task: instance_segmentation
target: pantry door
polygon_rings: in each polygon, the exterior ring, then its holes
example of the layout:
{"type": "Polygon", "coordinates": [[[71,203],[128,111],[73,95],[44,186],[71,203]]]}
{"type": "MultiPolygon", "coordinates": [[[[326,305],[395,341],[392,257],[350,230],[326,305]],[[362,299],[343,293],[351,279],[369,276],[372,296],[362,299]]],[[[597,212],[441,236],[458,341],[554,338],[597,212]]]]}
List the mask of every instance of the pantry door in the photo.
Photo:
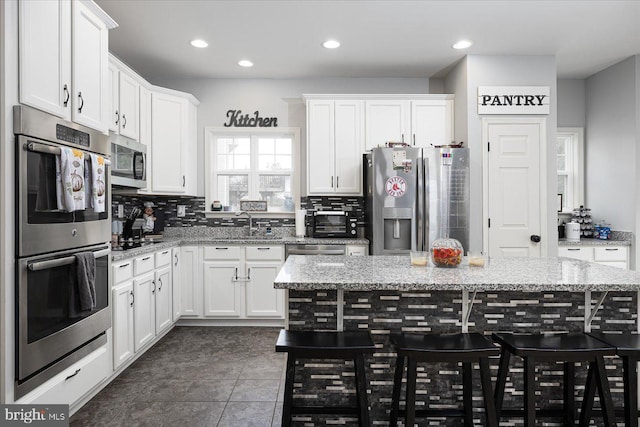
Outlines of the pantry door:
{"type": "Polygon", "coordinates": [[[542,234],[546,227],[546,120],[542,118],[484,118],[482,122],[483,127],[484,167],[484,214],[485,220],[484,247],[489,256],[497,257],[514,256],[537,257],[546,256],[548,236],[542,234]]]}

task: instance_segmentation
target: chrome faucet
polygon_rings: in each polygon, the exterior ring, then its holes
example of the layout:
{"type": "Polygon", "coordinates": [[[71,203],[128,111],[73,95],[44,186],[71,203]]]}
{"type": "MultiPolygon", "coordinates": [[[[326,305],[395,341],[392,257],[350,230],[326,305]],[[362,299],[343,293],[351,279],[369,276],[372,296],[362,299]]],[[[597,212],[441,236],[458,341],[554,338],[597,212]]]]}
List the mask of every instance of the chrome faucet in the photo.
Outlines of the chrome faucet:
{"type": "Polygon", "coordinates": [[[237,216],[246,215],[249,221],[248,228],[248,237],[251,237],[254,230],[256,230],[253,226],[253,219],[251,215],[246,211],[238,211],[234,214],[237,216]]]}

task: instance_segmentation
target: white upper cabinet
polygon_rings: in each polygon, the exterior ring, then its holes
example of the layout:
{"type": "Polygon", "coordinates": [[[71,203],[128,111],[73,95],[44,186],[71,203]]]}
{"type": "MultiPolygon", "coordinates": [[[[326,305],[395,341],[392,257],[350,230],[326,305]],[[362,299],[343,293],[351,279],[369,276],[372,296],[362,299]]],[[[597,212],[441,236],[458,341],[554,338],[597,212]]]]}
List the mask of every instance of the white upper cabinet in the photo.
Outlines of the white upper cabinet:
{"type": "Polygon", "coordinates": [[[408,142],[410,130],[410,102],[405,100],[384,99],[382,100],[369,100],[365,101],[366,117],[366,149],[370,149],[378,146],[384,147],[387,142],[408,142]]]}
{"type": "Polygon", "coordinates": [[[416,147],[426,147],[450,144],[453,140],[453,95],[406,95],[406,99],[399,99],[402,95],[391,95],[382,99],[368,99],[366,103],[365,120],[366,124],[365,149],[369,150],[376,147],[384,147],[387,142],[403,142],[416,147]]]}
{"type": "Polygon", "coordinates": [[[411,101],[411,140],[407,142],[416,147],[426,147],[450,144],[454,140],[453,117],[453,99],[441,99],[439,100],[423,100],[411,101]]]}
{"type": "Polygon", "coordinates": [[[19,6],[19,61],[20,81],[19,90],[20,102],[70,120],[71,116],[71,8],[71,1],[37,1],[21,0],[19,6]]]}
{"type": "Polygon", "coordinates": [[[106,133],[109,129],[108,29],[117,26],[104,12],[92,3],[64,0],[24,0],[20,2],[19,15],[20,102],[61,117],[106,133]]]}
{"type": "Polygon", "coordinates": [[[359,195],[363,192],[361,188],[363,140],[363,100],[343,100],[307,99],[307,157],[308,195],[323,194],[359,195]]]}
{"type": "Polygon", "coordinates": [[[152,193],[163,194],[173,194],[196,195],[197,175],[196,165],[197,161],[196,130],[196,105],[187,94],[177,95],[154,91],[151,98],[151,174],[146,175],[151,177],[151,183],[152,193]]]}
{"type": "Polygon", "coordinates": [[[140,78],[127,67],[112,56],[109,56],[109,73],[110,89],[109,130],[137,141],[140,141],[141,89],[140,78]]]}

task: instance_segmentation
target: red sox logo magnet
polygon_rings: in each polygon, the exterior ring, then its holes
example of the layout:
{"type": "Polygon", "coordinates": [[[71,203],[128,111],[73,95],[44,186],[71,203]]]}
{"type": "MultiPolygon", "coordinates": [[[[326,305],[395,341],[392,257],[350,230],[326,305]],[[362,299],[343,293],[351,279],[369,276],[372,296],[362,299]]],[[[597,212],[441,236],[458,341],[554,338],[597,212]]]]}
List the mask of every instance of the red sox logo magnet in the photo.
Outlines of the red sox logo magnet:
{"type": "Polygon", "coordinates": [[[385,186],[386,191],[389,196],[396,197],[401,197],[405,194],[406,190],[406,181],[402,177],[394,176],[387,179],[385,186]]]}

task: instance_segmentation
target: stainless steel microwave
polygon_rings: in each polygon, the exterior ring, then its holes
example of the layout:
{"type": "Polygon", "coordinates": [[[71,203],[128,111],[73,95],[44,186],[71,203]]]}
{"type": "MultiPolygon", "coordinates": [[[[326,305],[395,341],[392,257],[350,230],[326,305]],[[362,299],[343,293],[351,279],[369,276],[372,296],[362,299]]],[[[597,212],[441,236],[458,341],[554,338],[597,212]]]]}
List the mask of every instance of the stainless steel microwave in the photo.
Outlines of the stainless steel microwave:
{"type": "Polygon", "coordinates": [[[110,136],[112,165],[111,172],[111,184],[123,187],[146,188],[146,145],[119,135],[111,133],[110,136]]]}
{"type": "Polygon", "coordinates": [[[350,211],[315,211],[311,217],[312,237],[357,237],[357,219],[354,212],[350,211]]]}

